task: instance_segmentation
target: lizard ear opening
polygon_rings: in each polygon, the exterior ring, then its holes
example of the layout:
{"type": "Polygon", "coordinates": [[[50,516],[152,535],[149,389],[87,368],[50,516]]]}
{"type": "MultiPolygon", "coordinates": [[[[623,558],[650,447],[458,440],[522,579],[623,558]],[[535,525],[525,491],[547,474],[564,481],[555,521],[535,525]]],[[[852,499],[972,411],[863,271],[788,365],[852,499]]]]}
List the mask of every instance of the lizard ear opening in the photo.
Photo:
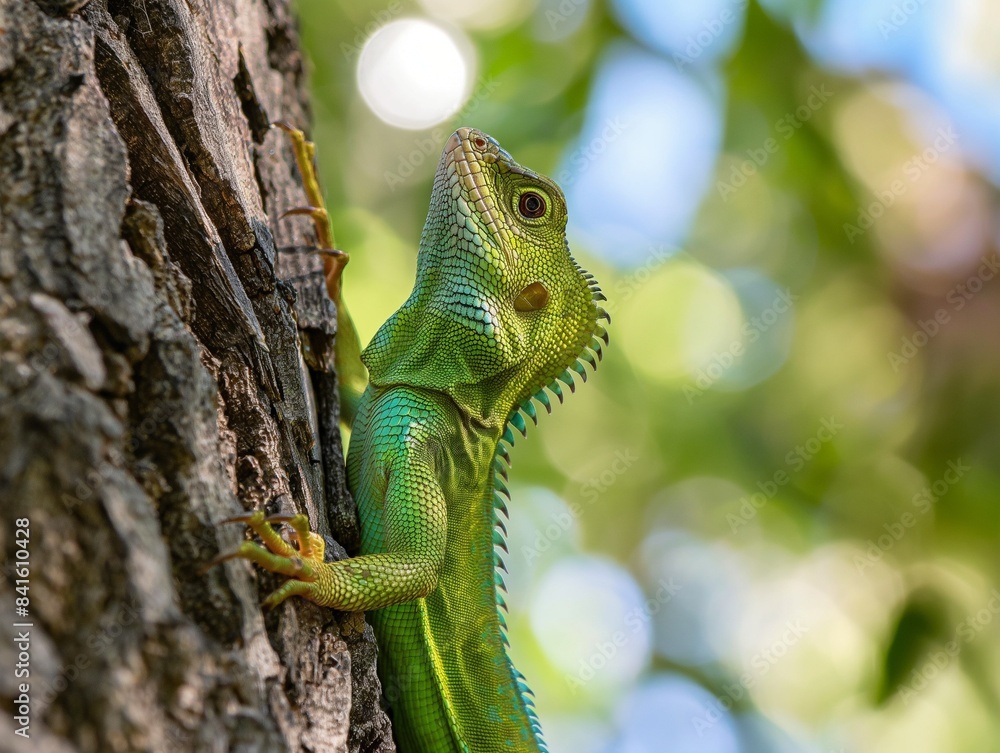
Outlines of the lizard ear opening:
{"type": "Polygon", "coordinates": [[[515,310],[523,312],[533,311],[542,309],[547,305],[549,297],[549,293],[546,287],[540,282],[536,281],[527,286],[519,293],[514,302],[514,306],[515,310]]]}

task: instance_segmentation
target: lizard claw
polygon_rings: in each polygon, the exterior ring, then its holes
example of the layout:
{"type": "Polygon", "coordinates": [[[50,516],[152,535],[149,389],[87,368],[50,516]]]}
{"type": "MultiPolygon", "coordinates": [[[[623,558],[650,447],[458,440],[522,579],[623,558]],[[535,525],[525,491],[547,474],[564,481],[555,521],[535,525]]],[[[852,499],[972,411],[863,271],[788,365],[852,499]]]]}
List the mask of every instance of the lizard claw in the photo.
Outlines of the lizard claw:
{"type": "Polygon", "coordinates": [[[270,127],[274,128],[278,128],[286,132],[291,134],[296,133],[302,133],[301,130],[289,124],[288,122],[280,120],[270,122],[270,127]]]}
{"type": "Polygon", "coordinates": [[[308,517],[303,514],[290,515],[286,514],[267,515],[262,509],[230,517],[219,522],[245,524],[259,537],[263,545],[253,541],[243,541],[236,549],[219,554],[200,568],[202,574],[216,566],[232,559],[245,559],[270,571],[291,578],[265,600],[264,606],[269,609],[279,604],[291,595],[308,595],[314,588],[314,584],[319,576],[318,568],[323,568],[325,543],[321,537],[311,532],[308,517]],[[279,535],[274,524],[288,524],[293,530],[293,539],[299,544],[297,549],[279,535]]]}
{"type": "Polygon", "coordinates": [[[290,523],[298,517],[297,515],[275,514],[264,518],[264,522],[271,523],[290,523]]]}
{"type": "Polygon", "coordinates": [[[327,211],[324,207],[304,206],[299,207],[294,207],[285,211],[279,216],[279,220],[289,216],[300,215],[306,215],[311,217],[317,221],[325,221],[327,217],[327,211]]]}
{"type": "Polygon", "coordinates": [[[198,575],[203,575],[213,568],[227,561],[242,557],[240,550],[236,549],[225,553],[222,553],[213,558],[199,568],[198,575]]]}
{"type": "Polygon", "coordinates": [[[220,520],[218,524],[233,524],[238,523],[245,524],[249,524],[255,520],[258,512],[254,512],[230,517],[220,520]]]}

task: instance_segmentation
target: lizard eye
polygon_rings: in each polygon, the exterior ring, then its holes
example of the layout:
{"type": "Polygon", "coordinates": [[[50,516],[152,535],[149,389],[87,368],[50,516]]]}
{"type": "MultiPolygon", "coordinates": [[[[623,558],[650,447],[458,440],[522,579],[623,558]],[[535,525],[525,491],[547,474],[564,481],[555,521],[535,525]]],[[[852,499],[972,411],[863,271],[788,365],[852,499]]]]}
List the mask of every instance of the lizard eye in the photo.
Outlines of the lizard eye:
{"type": "Polygon", "coordinates": [[[546,203],[543,197],[537,193],[532,191],[528,191],[520,195],[518,206],[518,210],[523,217],[535,219],[544,215],[546,210],[546,203]]]}
{"type": "Polygon", "coordinates": [[[487,142],[481,137],[476,137],[473,142],[476,147],[480,149],[483,149],[487,146],[487,142]]]}

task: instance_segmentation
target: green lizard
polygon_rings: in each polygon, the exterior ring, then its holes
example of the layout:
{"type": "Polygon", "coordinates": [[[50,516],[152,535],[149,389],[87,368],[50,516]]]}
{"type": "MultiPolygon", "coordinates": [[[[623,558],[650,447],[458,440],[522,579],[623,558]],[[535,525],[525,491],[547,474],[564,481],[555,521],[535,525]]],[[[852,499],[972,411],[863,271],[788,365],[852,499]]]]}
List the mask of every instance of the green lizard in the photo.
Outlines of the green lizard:
{"type": "MultiPolygon", "coordinates": [[[[241,557],[290,578],[264,601],[273,607],[294,594],[341,611],[370,611],[380,650],[379,668],[383,683],[399,692],[390,712],[402,753],[485,753],[546,750],[526,685],[506,655],[502,562],[507,469],[515,432],[526,433],[525,416],[537,422],[534,400],[551,411],[549,392],[563,400],[563,384],[574,390],[574,374],[585,380],[584,360],[595,368],[607,339],[599,285],[571,257],[565,234],[567,214],[563,193],[553,181],[518,165],[494,139],[475,129],[459,128],[448,140],[437,168],[427,219],[421,236],[415,284],[409,299],[379,330],[361,356],[371,379],[357,405],[347,463],[350,487],[359,509],[363,543],[358,557],[326,564],[322,537],[310,532],[306,516],[266,516],[261,510],[232,520],[249,524],[265,546],[249,541],[217,560],[241,557]],[[299,549],[281,538],[272,523],[290,523],[299,549]]],[[[328,287],[339,305],[339,272],[346,259],[333,255],[328,265],[328,287]]],[[[314,204],[320,203],[314,175],[305,180],[314,204]]],[[[299,162],[304,174],[311,171],[311,159],[303,159],[299,133],[299,162]]]]}

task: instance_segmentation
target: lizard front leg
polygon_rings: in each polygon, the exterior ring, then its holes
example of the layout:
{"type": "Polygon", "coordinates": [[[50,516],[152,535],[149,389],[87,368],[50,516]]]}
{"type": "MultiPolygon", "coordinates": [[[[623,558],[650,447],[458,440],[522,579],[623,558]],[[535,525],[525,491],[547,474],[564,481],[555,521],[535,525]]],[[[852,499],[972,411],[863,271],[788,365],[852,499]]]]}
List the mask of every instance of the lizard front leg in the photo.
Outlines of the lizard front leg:
{"type": "Polygon", "coordinates": [[[411,448],[390,461],[382,518],[385,531],[385,551],[330,563],[324,562],[325,544],[322,537],[309,530],[308,520],[305,515],[267,517],[262,510],[223,521],[247,524],[264,545],[248,540],[234,550],[216,557],[205,567],[211,567],[231,559],[246,559],[269,571],[288,576],[288,580],[264,600],[264,607],[272,608],[291,596],[298,595],[320,605],[345,611],[367,611],[423,597],[435,589],[444,556],[447,522],[445,498],[430,465],[419,458],[423,453],[411,448]],[[298,549],[285,542],[272,525],[276,523],[287,523],[292,527],[298,549]]]}

